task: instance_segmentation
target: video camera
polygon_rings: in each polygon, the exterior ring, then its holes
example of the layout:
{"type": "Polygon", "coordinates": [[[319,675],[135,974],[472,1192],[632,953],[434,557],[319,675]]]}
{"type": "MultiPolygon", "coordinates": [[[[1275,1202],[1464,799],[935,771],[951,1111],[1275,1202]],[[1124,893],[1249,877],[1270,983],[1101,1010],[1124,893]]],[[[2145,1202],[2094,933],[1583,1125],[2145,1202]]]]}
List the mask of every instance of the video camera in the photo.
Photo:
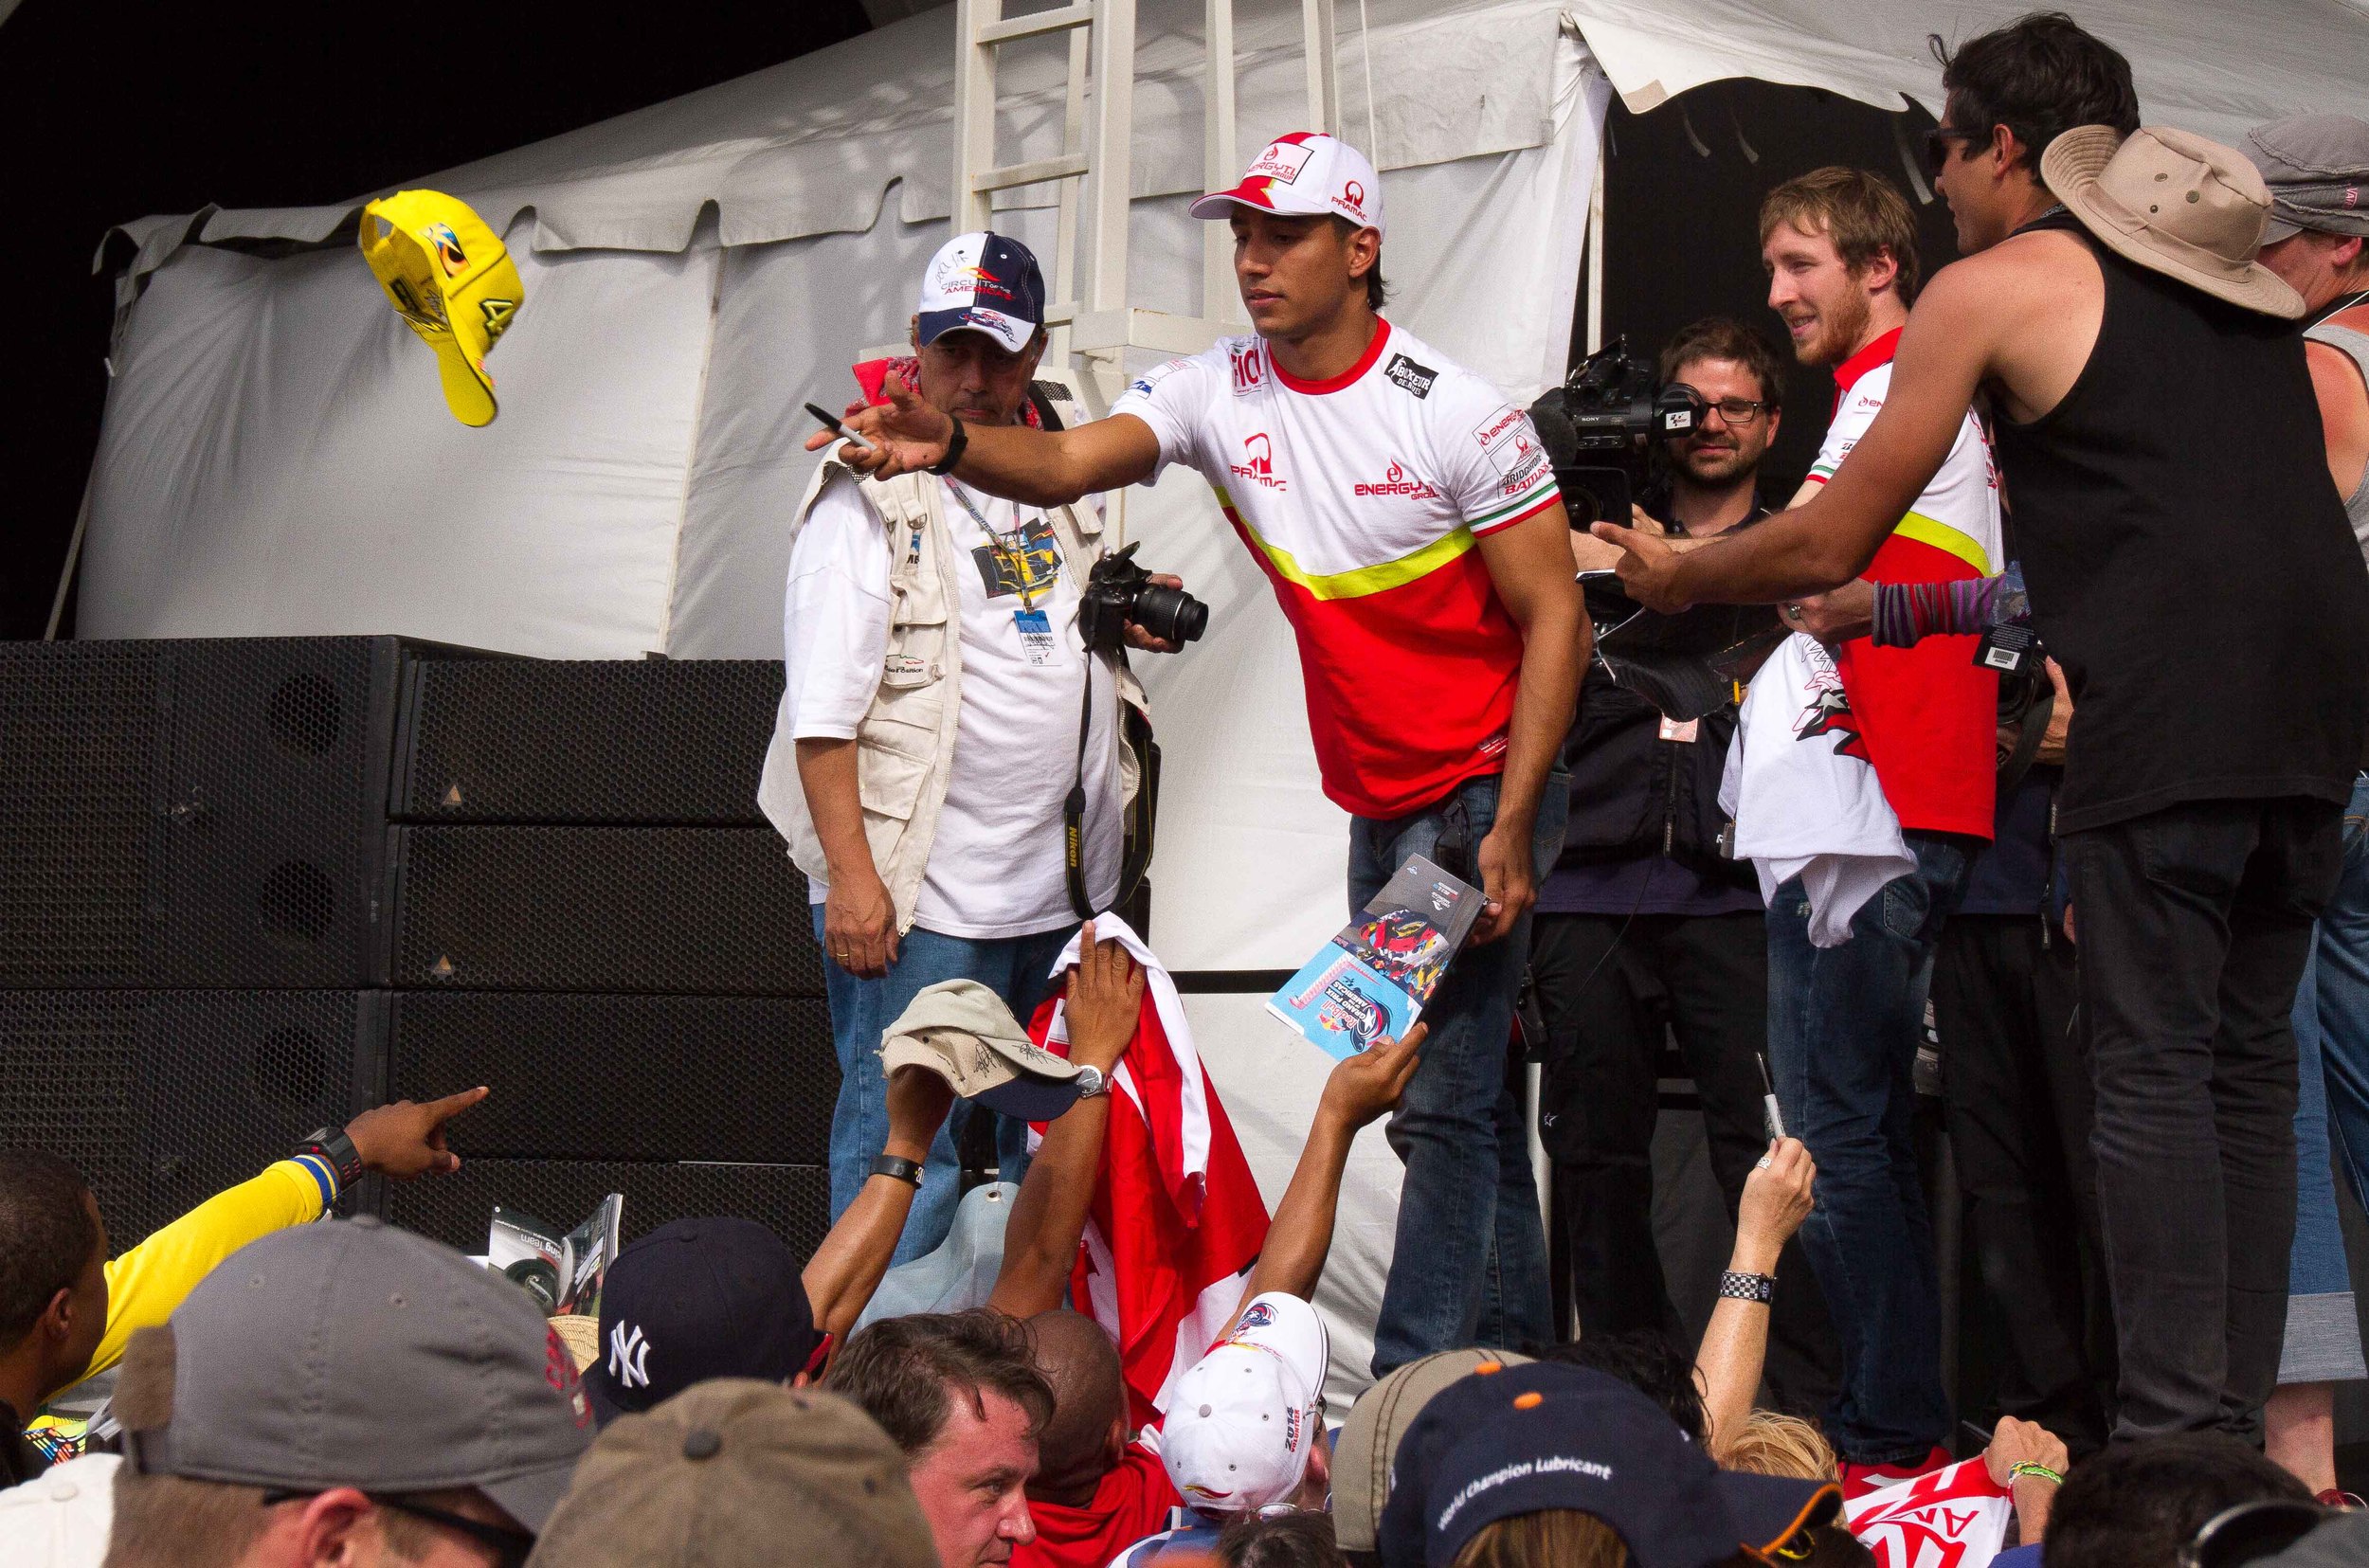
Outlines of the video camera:
{"type": "Polygon", "coordinates": [[[1599,519],[1628,525],[1635,496],[1645,487],[1654,445],[1684,439],[1701,425],[1709,407],[1699,391],[1680,382],[1660,387],[1654,364],[1631,354],[1624,334],[1587,357],[1560,387],[1546,391],[1528,411],[1550,457],[1571,525],[1581,529],[1599,519]]]}

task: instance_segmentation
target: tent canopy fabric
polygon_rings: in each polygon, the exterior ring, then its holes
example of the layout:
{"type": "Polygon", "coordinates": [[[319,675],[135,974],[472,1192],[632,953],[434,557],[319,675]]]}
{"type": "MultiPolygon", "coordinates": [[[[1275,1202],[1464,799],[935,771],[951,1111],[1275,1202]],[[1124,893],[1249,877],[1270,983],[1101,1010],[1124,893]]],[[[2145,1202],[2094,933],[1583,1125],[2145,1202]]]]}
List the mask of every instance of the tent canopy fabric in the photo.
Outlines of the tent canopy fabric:
{"type": "MultiPolygon", "coordinates": [[[[1939,117],[1943,105],[1931,35],[1950,46],[2041,6],[2021,0],[1877,0],[1872,5],[1821,0],[1566,0],[1566,8],[1629,110],[1642,114],[1694,86],[1735,76],[1826,89],[1887,110],[1918,102],[1939,117]]],[[[2275,4],[2231,5],[2222,0],[2062,0],[2056,5],[2129,58],[2145,122],[2178,126],[2234,145],[2252,125],[2291,115],[2318,112],[2369,113],[2369,11],[2357,0],[2276,0],[2275,4]]]]}
{"type": "MultiPolygon", "coordinates": [[[[532,248],[683,251],[711,206],[719,243],[729,247],[872,229],[890,187],[899,187],[897,216],[908,225],[946,219],[951,211],[952,7],[942,7],[806,56],[616,118],[411,182],[463,197],[498,234],[533,211],[532,248]]],[[[1378,169],[1389,171],[1539,146],[1551,135],[1557,33],[1565,26],[1559,0],[1370,0],[1366,36],[1344,26],[1342,88],[1347,135],[1366,141],[1368,54],[1378,169]]],[[[1136,198],[1202,190],[1202,0],[1142,0],[1139,8],[1130,194],[1136,198]]],[[[1306,120],[1300,7],[1263,0],[1236,5],[1238,141],[1244,153],[1306,120]]],[[[144,277],[188,241],[330,243],[371,197],[328,206],[227,210],[144,218],[117,228],[136,252],[128,272],[144,277]]],[[[1056,38],[1003,47],[998,88],[1001,154],[1019,162],[1059,153],[1067,48],[1056,38]]],[[[1051,200],[1049,184],[1001,194],[999,204],[1024,207],[1051,200]]]]}

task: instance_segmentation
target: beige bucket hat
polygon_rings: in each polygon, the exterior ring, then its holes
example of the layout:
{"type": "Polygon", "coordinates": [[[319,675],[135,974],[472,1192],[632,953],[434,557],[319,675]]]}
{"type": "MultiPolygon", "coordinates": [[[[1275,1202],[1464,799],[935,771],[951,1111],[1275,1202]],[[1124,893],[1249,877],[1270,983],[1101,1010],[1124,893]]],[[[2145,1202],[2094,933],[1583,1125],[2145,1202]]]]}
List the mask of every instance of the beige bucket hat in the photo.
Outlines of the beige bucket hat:
{"type": "Polygon", "coordinates": [[[2070,129],[2052,141],[2041,159],[2041,175],[2048,188],[2099,242],[2127,260],[2244,308],[2291,320],[2304,315],[2304,300],[2288,284],[2254,260],[2272,207],[2263,176],[2243,153],[2182,130],[2143,127],[2125,137],[2110,126],[2091,125],[2070,129]]]}

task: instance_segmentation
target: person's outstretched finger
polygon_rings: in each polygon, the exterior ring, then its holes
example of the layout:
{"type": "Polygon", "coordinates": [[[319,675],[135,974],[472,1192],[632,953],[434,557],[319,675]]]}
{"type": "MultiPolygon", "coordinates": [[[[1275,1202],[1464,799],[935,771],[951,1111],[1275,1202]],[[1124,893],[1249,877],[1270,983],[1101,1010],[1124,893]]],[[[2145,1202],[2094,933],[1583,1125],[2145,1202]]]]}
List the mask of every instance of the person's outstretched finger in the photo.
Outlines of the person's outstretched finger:
{"type": "Polygon", "coordinates": [[[441,1138],[443,1125],[453,1117],[483,1101],[490,1093],[490,1087],[479,1086],[425,1103],[423,1107],[432,1137],[441,1138]]]}

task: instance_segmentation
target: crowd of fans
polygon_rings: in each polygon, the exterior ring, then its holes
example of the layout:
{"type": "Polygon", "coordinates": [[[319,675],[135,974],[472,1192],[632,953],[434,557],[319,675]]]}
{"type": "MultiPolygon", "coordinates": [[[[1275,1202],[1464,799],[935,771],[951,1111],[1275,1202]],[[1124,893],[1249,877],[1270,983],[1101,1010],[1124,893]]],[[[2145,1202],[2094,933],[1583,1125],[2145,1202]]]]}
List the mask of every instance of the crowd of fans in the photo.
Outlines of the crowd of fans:
{"type": "MultiPolygon", "coordinates": [[[[1502,768],[1403,814],[1354,722],[1326,776],[1358,818],[1352,891],[1408,853],[1466,856],[1489,911],[1425,1022],[1335,1064],[1274,1213],[1222,1186],[1232,1135],[1197,1064],[1151,1049],[1174,990],[1131,934],[1072,928],[1057,901],[1117,882],[1122,833],[1101,821],[1088,869],[1016,850],[988,923],[906,820],[944,812],[963,856],[998,854],[988,797],[957,776],[950,695],[934,765],[879,835],[864,749],[881,703],[870,653],[790,648],[817,729],[787,725],[767,788],[815,882],[845,1087],[833,1134],[834,1224],[807,1259],[748,1218],[682,1218],[648,1231],[606,1266],[596,1320],[556,1317],[483,1263],[373,1219],[329,1218],[363,1174],[430,1179],[458,1165],[443,1129],[486,1091],[374,1108],[112,1257],[104,1215],[79,1173],[41,1151],[0,1151],[0,1554],[9,1568],[751,1564],[1517,1568],[1991,1560],[2068,1568],[2369,1562],[2369,1514],[2336,1490],[2327,1385],[2363,1369],[2334,1222],[2332,1143],[2358,1184],[2369,1138],[2369,880],[2361,880],[2360,645],[2310,664],[2329,628],[2369,634],[2369,588],[2336,517],[2369,550],[2369,123],[2327,115],[2262,128],[2245,154],[2140,123],[2126,63],[2064,17],[2035,16],[1966,43],[1944,64],[1948,109],[1927,156],[1973,266],[1926,284],[1907,202],[1877,175],[1825,169],[1774,189],[1760,225],[1771,295],[1799,359],[1836,370],[1838,407],[1817,466],[1789,509],[1764,509],[1755,478],[1782,415],[1777,356],[1748,326],[1712,318],[1667,346],[1661,378],[1695,387],[1706,413],[1636,517],[1569,543],[1651,607],[1766,602],[1828,654],[1832,703],[1881,788],[1892,840],[1752,885],[1721,831],[1721,761],[1748,707],[1674,723],[1594,669],[1556,768],[1551,730],[1567,587],[1519,593],[1554,492],[1536,461],[1468,454],[1474,590],[1498,594],[1497,707],[1502,768]],[[2230,615],[2276,620],[2278,700],[2226,650],[2164,652],[2199,712],[2243,730],[2198,745],[2111,636],[2208,639],[2093,591],[2108,555],[2143,586],[2204,548],[2137,500],[2202,442],[2094,439],[2129,394],[2190,405],[2251,388],[2255,493],[2292,556],[2235,562],[2230,615]],[[1927,994],[1987,1290],[2006,1308],[2009,1371],[1980,1451],[1953,1460],[1933,1243],[1911,1121],[1927,994]],[[1691,1061],[1735,1237],[1707,1325],[1685,1344],[1651,1232],[1655,1060],[1667,1028],[1691,1061]],[[1409,1184],[1370,1368],[1342,1364],[1316,1302],[1353,1140],[1385,1116],[1409,1184]],[[1159,1079],[1204,1163],[1149,1177],[1262,1238],[1239,1272],[1176,1267],[1115,1196],[1114,1155],[1159,1079]],[[1546,1015],[1545,1127],[1571,1337],[1549,1327],[1541,1237],[1503,1040],[1525,956],[1546,1015]],[[2021,616],[2019,552],[2054,660],[2031,673],[2013,738],[1972,640],[2021,616]],[[1000,1185],[957,1200],[955,1132],[976,1107],[1001,1112],[1000,1185]],[[2060,527],[2075,495],[2121,532],[2102,546],[2060,527]],[[2317,315],[2309,356],[2282,325],[2288,298],[2317,315]],[[2113,373],[2215,371],[2124,389],[2113,373]],[[1854,859],[1892,868],[1849,901],[1854,859]]],[[[857,591],[867,483],[961,471],[989,497],[1064,489],[1028,465],[1138,478],[1200,451],[1188,400],[1263,386],[1265,360],[1165,367],[1086,440],[1022,395],[1043,332],[1042,279],[1017,243],[975,236],[925,289],[913,373],[871,400],[869,462],[818,478],[833,557],[791,577],[814,622],[857,591]]],[[[1270,317],[1291,302],[1260,246],[1332,245],[1361,312],[1383,302],[1371,168],[1332,138],[1298,136],[1221,194],[1270,317]],[[1333,229],[1275,196],[1299,175],[1347,182],[1333,229]]],[[[1055,647],[1035,593],[1099,524],[1063,500],[1058,529],[998,528],[949,481],[986,540],[971,552],[1022,664],[1071,668],[1092,710],[1094,650],[1055,647]]],[[[1383,378],[1435,417],[1474,392],[1407,338],[1383,378]]],[[[944,604],[909,622],[905,577],[864,635],[954,655],[944,604]]],[[[949,539],[933,484],[913,506],[910,568],[949,539]]],[[[1075,796],[1117,796],[1122,769],[1089,773],[1081,733],[1075,796]]]]}

